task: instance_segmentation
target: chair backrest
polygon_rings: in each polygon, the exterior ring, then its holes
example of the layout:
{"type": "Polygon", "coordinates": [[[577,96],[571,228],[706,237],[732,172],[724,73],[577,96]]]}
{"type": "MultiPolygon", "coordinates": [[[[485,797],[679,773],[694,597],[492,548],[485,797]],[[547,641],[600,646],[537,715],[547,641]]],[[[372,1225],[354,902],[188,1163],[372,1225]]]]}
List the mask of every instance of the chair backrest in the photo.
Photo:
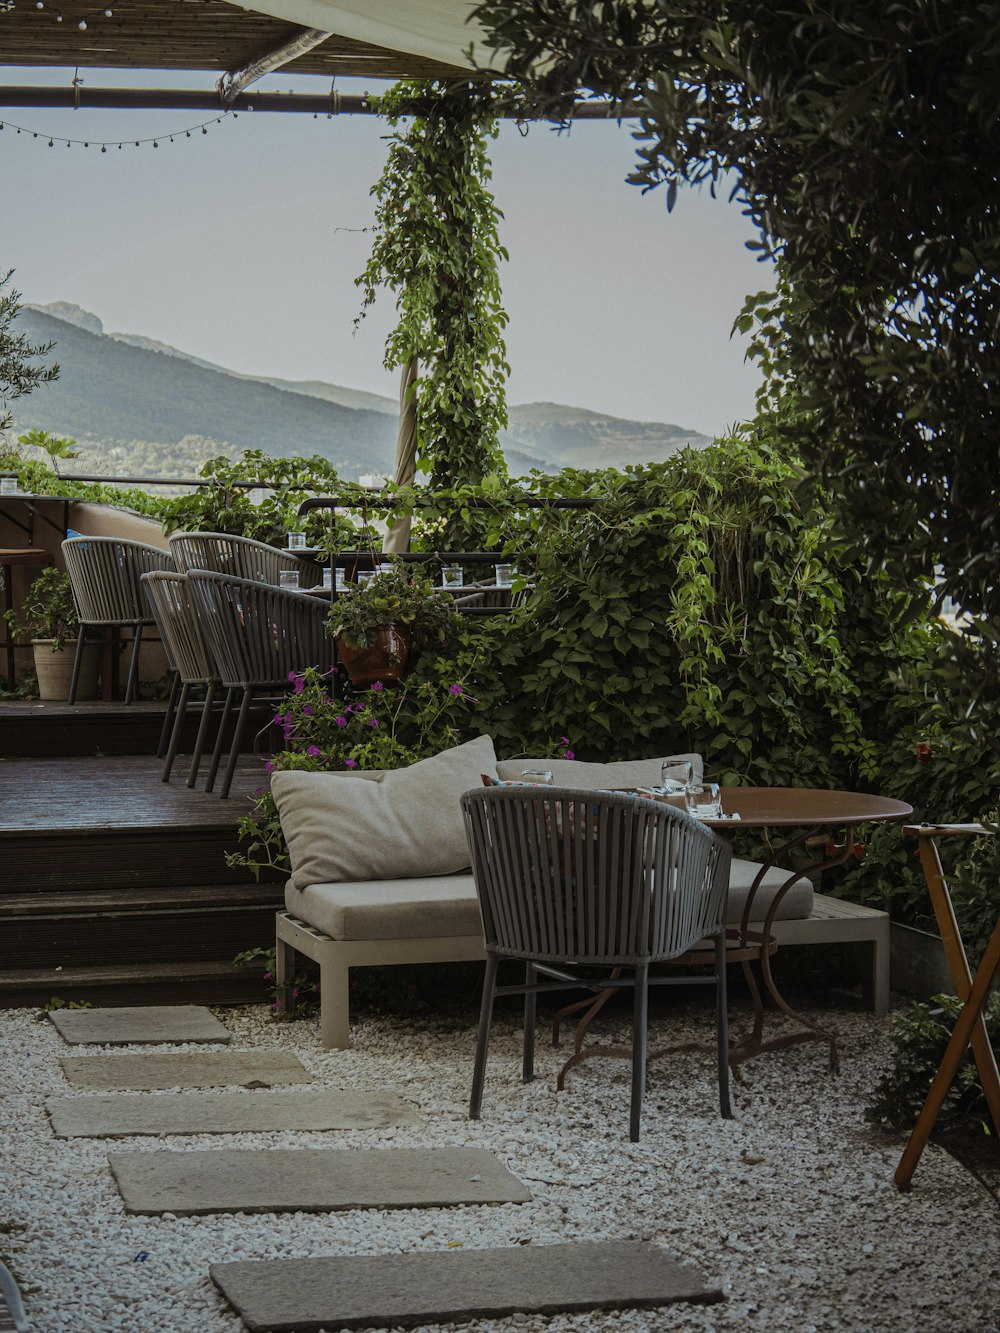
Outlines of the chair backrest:
{"type": "Polygon", "coordinates": [[[260,541],[231,534],[204,532],[173,533],[168,541],[177,570],[183,574],[193,570],[210,571],[277,586],[280,582],[280,571],[298,571],[300,587],[314,587],[322,578],[321,568],[312,562],[299,559],[290,553],[260,541]]]}
{"type": "Polygon", "coordinates": [[[186,576],[174,572],[155,571],[143,575],[142,579],[171,669],[177,671],[184,684],[205,684],[216,678],[217,674],[200,630],[186,576]]]}
{"type": "Polygon", "coordinates": [[[157,570],[174,570],[174,563],[169,554],[155,547],[136,541],[107,537],[78,536],[63,540],[62,550],[80,620],[83,624],[104,625],[152,625],[154,621],[141,580],[143,574],[157,570]]]}
{"type": "Polygon", "coordinates": [[[312,666],[326,671],[334,666],[335,644],[326,634],[327,603],[305,593],[275,587],[270,584],[192,569],[187,578],[199,626],[211,658],[225,688],[287,685],[289,674],[312,666]]]}
{"type": "Polygon", "coordinates": [[[501,955],[545,961],[636,965],[676,957],[723,928],[731,857],[728,842],[678,809],[628,794],[586,793],[576,789],[510,787],[477,789],[463,794],[462,805],[488,949],[501,955]]]}

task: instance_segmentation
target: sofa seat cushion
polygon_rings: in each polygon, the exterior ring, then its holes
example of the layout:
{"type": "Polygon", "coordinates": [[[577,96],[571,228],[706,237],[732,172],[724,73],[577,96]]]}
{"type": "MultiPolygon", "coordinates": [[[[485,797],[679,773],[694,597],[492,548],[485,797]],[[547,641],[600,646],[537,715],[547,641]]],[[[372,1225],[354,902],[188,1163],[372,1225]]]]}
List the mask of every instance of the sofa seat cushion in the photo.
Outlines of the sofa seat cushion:
{"type": "Polygon", "coordinates": [[[473,875],[462,874],[389,880],[314,884],[299,891],[290,880],[285,891],[285,906],[291,914],[336,940],[352,941],[431,938],[482,935],[483,928],[473,875]]]}
{"type": "Polygon", "coordinates": [[[413,876],[446,875],[469,868],[470,860],[460,799],[464,792],[481,784],[481,773],[495,774],[496,757],[491,737],[483,736],[400,769],[386,772],[377,779],[364,780],[339,773],[286,770],[273,773],[271,784],[291,862],[293,884],[300,889],[312,884],[351,883],[362,880],[395,880],[413,876]]]}
{"type": "MultiPolygon", "coordinates": [[[[732,862],[726,919],[728,924],[739,924],[749,891],[760,868],[760,863],[734,858],[732,862]]],[[[796,881],[784,896],[776,914],[776,919],[806,919],[812,914],[814,902],[813,885],[809,879],[803,877],[796,881]]],[[[755,897],[751,921],[762,922],[776,893],[786,882],[790,872],[780,869],[772,869],[767,872],[755,897]]]]}

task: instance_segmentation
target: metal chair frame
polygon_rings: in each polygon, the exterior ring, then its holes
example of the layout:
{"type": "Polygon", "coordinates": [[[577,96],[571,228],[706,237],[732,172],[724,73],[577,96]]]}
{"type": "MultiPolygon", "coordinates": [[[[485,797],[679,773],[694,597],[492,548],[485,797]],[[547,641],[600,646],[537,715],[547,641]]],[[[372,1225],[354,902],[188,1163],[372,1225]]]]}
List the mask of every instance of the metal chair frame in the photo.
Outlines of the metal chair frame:
{"type": "Polygon", "coordinates": [[[143,629],[155,623],[141,580],[144,574],[157,570],[173,570],[173,562],[168,553],[144,543],[109,537],[78,536],[63,540],[62,550],[81,624],[67,702],[74,705],[82,660],[85,628],[131,628],[133,632],[132,647],[125,702],[130,705],[136,692],[143,629]]]}
{"type": "Polygon", "coordinates": [[[200,630],[186,576],[168,571],[154,571],[143,576],[143,581],[174,678],[164,726],[170,726],[169,741],[162,778],[164,782],[169,781],[183,731],[192,688],[205,687],[205,692],[200,721],[187,779],[187,787],[194,787],[207,736],[215,693],[219,681],[200,630]]]}
{"type": "Polygon", "coordinates": [[[326,634],[327,604],[306,593],[277,587],[271,584],[193,569],[187,576],[200,631],[226,693],[220,726],[205,791],[212,791],[221,759],[225,730],[238,692],[242,695],[220,797],[228,798],[253,695],[260,691],[287,691],[290,674],[313,666],[325,671],[334,668],[335,644],[326,634]]]}
{"type": "Polygon", "coordinates": [[[232,534],[199,532],[173,533],[169,538],[170,550],[178,572],[185,573],[195,570],[212,571],[279,587],[281,571],[298,572],[300,588],[316,586],[322,579],[322,568],[314,562],[300,559],[291,553],[257,540],[232,534]]]}
{"type": "Polygon", "coordinates": [[[731,1118],[726,987],[725,916],[731,857],[728,841],[679,810],[631,794],[585,793],[572,789],[510,787],[469,791],[461,799],[483,920],[487,960],[470,1104],[470,1119],[480,1118],[493,1005],[496,995],[524,994],[523,1081],[533,1079],[536,995],[547,990],[633,988],[630,1139],[638,1142],[646,1077],[649,985],[715,984],[717,1059],[721,1115],[731,1118]],[[678,958],[706,938],[714,941],[714,971],[711,977],[649,977],[650,965],[678,958]],[[525,962],[524,985],[497,986],[497,970],[502,957],[525,962]],[[612,977],[593,980],[572,970],[581,967],[611,970],[612,977]]]}

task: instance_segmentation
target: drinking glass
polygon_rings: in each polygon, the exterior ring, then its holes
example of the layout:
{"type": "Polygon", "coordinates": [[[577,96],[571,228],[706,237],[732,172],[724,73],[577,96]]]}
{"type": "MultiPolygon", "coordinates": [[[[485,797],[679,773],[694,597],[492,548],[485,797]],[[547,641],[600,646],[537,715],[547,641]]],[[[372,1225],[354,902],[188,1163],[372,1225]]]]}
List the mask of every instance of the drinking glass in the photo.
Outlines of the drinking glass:
{"type": "Polygon", "coordinates": [[[17,494],[18,478],[11,476],[5,476],[0,479],[0,494],[5,495],[12,495],[17,494]]]}
{"type": "Polygon", "coordinates": [[[357,573],[357,586],[363,587],[371,583],[375,576],[375,570],[364,570],[357,573]]]}
{"type": "Polygon", "coordinates": [[[335,571],[335,590],[339,593],[345,591],[348,586],[347,573],[345,569],[338,567],[335,571]]]}
{"type": "Polygon", "coordinates": [[[554,784],[553,772],[550,770],[524,770],[521,774],[521,778],[523,782],[533,785],[545,785],[550,786],[554,784]]]}
{"type": "Polygon", "coordinates": [[[692,783],[687,784],[684,791],[686,808],[689,814],[701,819],[718,819],[722,812],[720,784],[712,783],[692,783]]]}
{"type": "Polygon", "coordinates": [[[289,589],[297,589],[299,586],[299,572],[296,570],[279,570],[279,587],[289,589]]]}
{"type": "Polygon", "coordinates": [[[306,534],[303,532],[288,532],[288,550],[302,550],[306,548],[306,534]]]}
{"type": "Polygon", "coordinates": [[[333,586],[333,581],[334,571],[327,566],[322,571],[322,588],[325,590],[332,590],[333,586]]]}
{"type": "Polygon", "coordinates": [[[684,791],[693,781],[694,774],[692,761],[686,759],[668,758],[661,764],[661,784],[667,794],[678,794],[684,791]]]}
{"type": "Polygon", "coordinates": [[[442,570],[442,587],[446,589],[463,588],[464,580],[464,574],[461,566],[445,566],[442,570]]]}
{"type": "Polygon", "coordinates": [[[511,587],[515,567],[511,564],[501,563],[495,565],[495,582],[497,587],[511,587]]]}

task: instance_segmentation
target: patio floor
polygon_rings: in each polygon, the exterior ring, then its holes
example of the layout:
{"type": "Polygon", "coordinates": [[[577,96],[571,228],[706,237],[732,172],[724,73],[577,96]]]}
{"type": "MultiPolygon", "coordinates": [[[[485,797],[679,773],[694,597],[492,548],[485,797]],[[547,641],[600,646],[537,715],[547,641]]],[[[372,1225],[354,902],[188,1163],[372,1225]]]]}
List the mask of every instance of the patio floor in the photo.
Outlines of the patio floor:
{"type": "MultiPolygon", "coordinates": [[[[515,1205],[257,1215],[127,1216],[107,1163],[108,1151],[152,1151],[149,1139],[55,1139],[43,1104],[71,1092],[58,1063],[70,1051],[53,1026],[25,1011],[0,1013],[7,1136],[0,1220],[24,1225],[2,1239],[28,1292],[32,1328],[74,1327],[121,1333],[233,1333],[242,1326],[209,1279],[209,1265],[238,1260],[425,1253],[596,1240],[654,1242],[675,1257],[691,1259],[727,1296],[721,1305],[475,1320],[466,1326],[480,1333],[578,1333],[583,1330],[777,1333],[994,1333],[1000,1322],[1000,1295],[993,1280],[1000,1246],[1000,1206],[946,1151],[931,1145],[906,1196],[891,1181],[902,1140],[867,1127],[862,1110],[886,1058],[888,1021],[855,1012],[822,1012],[846,1039],[843,1072],[831,1079],[819,1048],[799,1047],[752,1061],[735,1093],[735,1120],[717,1117],[711,1049],[656,1063],[651,1072],[641,1143],[627,1140],[628,1072],[624,1062],[592,1062],[573,1072],[563,1093],[553,1091],[560,1054],[540,1043],[537,1082],[522,1087],[516,1022],[503,1014],[497,1022],[481,1123],[465,1118],[474,1040],[474,1014],[424,1018],[361,1015],[348,1051],[323,1051],[315,1020],[276,1026],[261,1006],[217,1011],[233,1037],[229,1049],[284,1050],[298,1055],[315,1078],[309,1090],[393,1090],[414,1108],[423,1123],[386,1129],[167,1136],[154,1149],[484,1147],[530,1189],[532,1200],[515,1205]]],[[[711,1034],[710,1002],[687,999],[656,1015],[654,1039],[703,1041],[711,1034]]],[[[624,1036],[625,1016],[611,1016],[600,1037],[624,1036]]],[[[732,1013],[736,1033],[749,1020],[742,999],[732,1013]]]]}

